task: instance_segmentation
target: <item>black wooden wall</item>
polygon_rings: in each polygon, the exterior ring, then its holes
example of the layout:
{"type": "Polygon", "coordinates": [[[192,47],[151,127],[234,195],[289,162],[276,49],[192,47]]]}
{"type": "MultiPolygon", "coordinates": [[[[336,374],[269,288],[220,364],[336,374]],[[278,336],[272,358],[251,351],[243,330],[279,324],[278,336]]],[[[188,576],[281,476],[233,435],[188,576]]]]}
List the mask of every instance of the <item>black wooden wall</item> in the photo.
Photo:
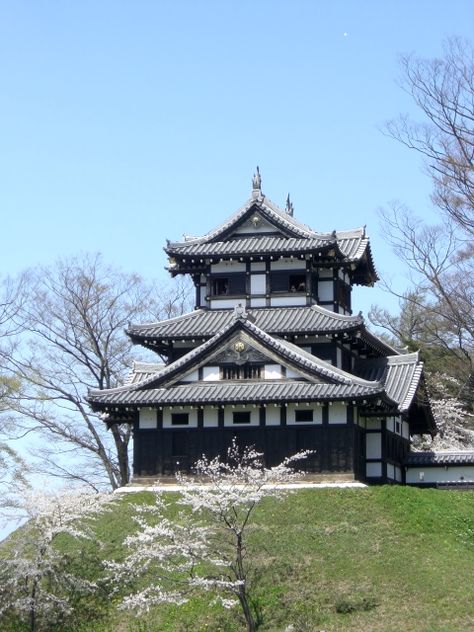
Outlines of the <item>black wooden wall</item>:
{"type": "Polygon", "coordinates": [[[355,437],[359,428],[349,423],[344,425],[298,426],[271,426],[247,428],[226,427],[222,428],[177,428],[153,430],[134,430],[134,476],[169,475],[178,470],[189,472],[196,460],[204,454],[210,458],[217,456],[223,457],[235,436],[240,446],[253,446],[265,455],[265,465],[270,466],[277,465],[286,457],[302,450],[314,450],[313,454],[298,465],[299,469],[314,473],[335,472],[354,472],[354,453],[355,437]]]}

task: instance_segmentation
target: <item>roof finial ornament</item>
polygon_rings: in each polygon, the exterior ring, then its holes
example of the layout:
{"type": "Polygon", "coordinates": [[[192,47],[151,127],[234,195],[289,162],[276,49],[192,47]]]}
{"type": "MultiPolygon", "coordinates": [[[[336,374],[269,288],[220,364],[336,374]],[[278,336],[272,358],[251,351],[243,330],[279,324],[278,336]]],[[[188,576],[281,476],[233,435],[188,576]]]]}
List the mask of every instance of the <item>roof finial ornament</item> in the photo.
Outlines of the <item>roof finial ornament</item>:
{"type": "Polygon", "coordinates": [[[252,182],[252,195],[253,197],[257,197],[261,195],[261,177],[258,165],[256,169],[256,174],[253,175],[252,182]]]}
{"type": "Polygon", "coordinates": [[[234,307],[234,319],[237,320],[246,320],[247,318],[247,313],[245,307],[240,303],[234,307]]]}
{"type": "Polygon", "coordinates": [[[289,192],[287,196],[285,210],[288,215],[293,216],[294,210],[293,204],[290,199],[290,195],[289,192]]]}

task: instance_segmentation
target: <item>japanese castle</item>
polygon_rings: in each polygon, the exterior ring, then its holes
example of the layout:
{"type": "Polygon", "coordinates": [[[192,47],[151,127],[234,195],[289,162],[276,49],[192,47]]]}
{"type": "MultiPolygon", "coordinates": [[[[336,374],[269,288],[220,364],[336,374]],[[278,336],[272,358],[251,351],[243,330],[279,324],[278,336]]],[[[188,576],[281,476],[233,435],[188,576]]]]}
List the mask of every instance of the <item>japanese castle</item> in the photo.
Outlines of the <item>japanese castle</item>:
{"type": "Polygon", "coordinates": [[[365,482],[406,482],[406,465],[410,456],[410,435],[437,432],[425,390],[422,366],[417,353],[401,353],[367,330],[362,315],[352,313],[352,285],[371,286],[378,280],[365,228],[322,234],[295,220],[289,196],[283,210],[263,195],[258,168],[249,200],[225,222],[202,237],[185,237],[183,242],[166,242],[170,275],[190,275],[196,288],[196,307],[193,312],[156,323],[131,325],[127,332],[131,339],[167,359],[165,364],[137,363],[125,386],[89,393],[93,409],[102,413],[107,425],[131,423],[134,429],[134,477],[157,477],[190,470],[200,455],[223,455],[234,437],[240,445],[253,445],[264,454],[268,467],[301,450],[315,451],[302,465],[309,473],[339,476],[365,482]]]}

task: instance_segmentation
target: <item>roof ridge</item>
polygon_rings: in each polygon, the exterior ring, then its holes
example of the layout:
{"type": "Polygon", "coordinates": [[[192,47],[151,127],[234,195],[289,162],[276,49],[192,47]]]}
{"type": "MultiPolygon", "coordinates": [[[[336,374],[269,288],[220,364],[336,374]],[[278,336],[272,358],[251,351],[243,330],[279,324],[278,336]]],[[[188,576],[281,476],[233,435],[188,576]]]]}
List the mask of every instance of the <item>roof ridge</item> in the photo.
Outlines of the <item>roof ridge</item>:
{"type": "Polygon", "coordinates": [[[130,324],[127,330],[128,331],[135,327],[140,328],[150,326],[155,326],[159,323],[168,322],[172,322],[181,319],[185,319],[189,318],[190,319],[197,316],[201,312],[206,310],[201,309],[195,309],[190,312],[169,318],[152,322],[148,322],[136,325],[130,324]]]}
{"type": "Polygon", "coordinates": [[[359,228],[349,229],[344,231],[322,232],[316,231],[308,225],[299,221],[280,207],[269,198],[262,194],[255,198],[251,196],[243,205],[223,222],[202,236],[189,238],[182,241],[167,241],[167,248],[174,248],[202,244],[210,241],[234,224],[254,206],[258,207],[264,212],[266,211],[277,216],[276,219],[281,222],[289,228],[303,234],[300,238],[315,238],[330,242],[339,236],[342,239],[357,238],[365,235],[365,228],[359,228]]]}
{"type": "Polygon", "coordinates": [[[387,355],[387,360],[389,364],[393,365],[398,364],[414,364],[419,361],[419,350],[413,352],[407,353],[400,353],[388,356],[387,355]]]}

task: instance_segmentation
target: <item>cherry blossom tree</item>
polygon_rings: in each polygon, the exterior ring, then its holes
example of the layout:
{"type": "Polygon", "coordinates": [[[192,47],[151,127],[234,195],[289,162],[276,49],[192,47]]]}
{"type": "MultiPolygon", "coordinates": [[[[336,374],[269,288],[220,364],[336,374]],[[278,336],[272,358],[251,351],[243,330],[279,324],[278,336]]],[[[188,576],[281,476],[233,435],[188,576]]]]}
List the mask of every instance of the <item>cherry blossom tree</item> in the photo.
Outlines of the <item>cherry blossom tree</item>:
{"type": "Polygon", "coordinates": [[[454,377],[445,373],[428,373],[428,381],[431,395],[430,400],[437,427],[439,432],[434,439],[428,436],[415,437],[414,447],[418,449],[439,450],[461,450],[474,447],[474,416],[465,401],[459,395],[463,385],[454,377]]]}
{"type": "Polygon", "coordinates": [[[76,539],[89,539],[93,537],[90,520],[99,515],[111,500],[109,495],[69,490],[50,492],[26,490],[18,504],[19,516],[27,520],[26,524],[13,535],[4,551],[0,571],[0,625],[12,619],[20,621],[32,632],[49,629],[50,625],[61,621],[73,611],[69,596],[91,592],[97,587],[94,583],[76,575],[68,568],[68,555],[55,545],[59,534],[65,534],[76,539]]]}
{"type": "Polygon", "coordinates": [[[192,478],[181,475],[176,476],[182,490],[177,504],[183,508],[174,519],[169,517],[169,505],[157,489],[154,505],[136,506],[138,531],[127,537],[124,544],[130,552],[123,562],[109,562],[108,567],[118,587],[135,582],[140,578],[146,578],[146,585],[125,596],[121,606],[144,613],[154,606],[165,603],[183,604],[196,592],[207,592],[226,608],[240,606],[248,632],[254,632],[260,624],[260,614],[252,596],[252,582],[255,569],[255,563],[248,537],[251,530],[254,511],[265,498],[280,499],[289,492],[288,485],[302,474],[293,468],[295,461],[306,457],[310,452],[302,452],[271,468],[264,467],[261,453],[249,447],[240,450],[235,440],[227,451],[226,459],[202,457],[195,465],[196,475],[192,478]]]}

